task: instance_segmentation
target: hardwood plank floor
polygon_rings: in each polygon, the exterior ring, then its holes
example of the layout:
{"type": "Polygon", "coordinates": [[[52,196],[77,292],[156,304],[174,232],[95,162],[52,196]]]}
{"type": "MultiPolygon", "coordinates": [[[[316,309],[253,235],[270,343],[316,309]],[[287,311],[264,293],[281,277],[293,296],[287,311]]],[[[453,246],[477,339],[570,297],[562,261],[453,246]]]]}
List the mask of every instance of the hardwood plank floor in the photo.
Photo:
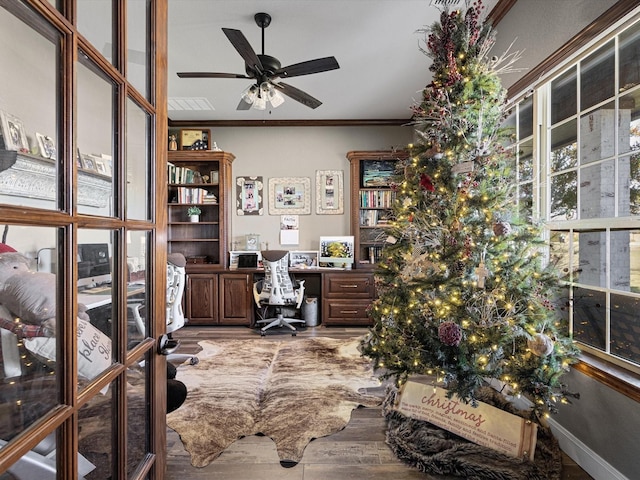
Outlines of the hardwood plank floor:
{"type": "MultiPolygon", "coordinates": [[[[184,449],[178,435],[168,428],[167,478],[173,480],[221,479],[226,480],[395,480],[460,480],[460,477],[428,475],[406,465],[396,458],[385,442],[385,423],[379,408],[362,408],[354,410],[350,422],[344,430],[333,435],[314,440],[307,447],[300,463],[291,469],[280,466],[274,443],[267,437],[253,436],[245,437],[237,441],[206,467],[198,468],[191,466],[189,454],[184,449]]],[[[258,331],[244,327],[211,327],[187,326],[175,333],[174,338],[181,340],[180,353],[197,353],[199,349],[198,342],[203,340],[250,339],[265,341],[294,341],[299,337],[322,336],[336,338],[350,338],[366,334],[366,329],[361,328],[317,327],[302,329],[295,338],[285,331],[276,331],[261,338],[258,331]]],[[[567,456],[563,454],[563,465],[562,480],[591,480],[593,479],[567,456]]]]}

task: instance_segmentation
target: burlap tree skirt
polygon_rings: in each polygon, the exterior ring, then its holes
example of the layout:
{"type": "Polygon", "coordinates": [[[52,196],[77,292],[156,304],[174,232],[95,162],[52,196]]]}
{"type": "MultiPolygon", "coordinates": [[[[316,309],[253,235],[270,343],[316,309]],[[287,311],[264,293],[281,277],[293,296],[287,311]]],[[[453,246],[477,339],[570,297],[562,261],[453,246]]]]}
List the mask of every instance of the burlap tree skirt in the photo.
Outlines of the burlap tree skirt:
{"type": "MultiPolygon", "coordinates": [[[[431,474],[439,475],[458,476],[467,480],[559,480],[562,466],[560,449],[556,440],[548,428],[539,425],[534,461],[512,457],[483,446],[478,445],[427,422],[410,418],[392,408],[397,394],[396,389],[389,389],[382,411],[388,425],[386,441],[398,458],[421,471],[431,474]]],[[[493,389],[487,388],[481,392],[480,400],[514,414],[519,412],[493,389]]]]}

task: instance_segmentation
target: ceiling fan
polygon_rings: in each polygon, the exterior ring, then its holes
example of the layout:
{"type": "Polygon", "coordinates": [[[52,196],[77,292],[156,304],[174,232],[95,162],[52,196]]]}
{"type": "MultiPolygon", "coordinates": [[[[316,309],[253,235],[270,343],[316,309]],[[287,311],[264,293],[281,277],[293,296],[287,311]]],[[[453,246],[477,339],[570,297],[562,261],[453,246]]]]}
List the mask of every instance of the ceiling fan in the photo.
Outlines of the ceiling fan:
{"type": "Polygon", "coordinates": [[[209,72],[177,72],[179,78],[231,78],[252,79],[256,82],[245,90],[238,105],[237,110],[246,110],[252,107],[265,110],[267,101],[275,108],[285,101],[279,92],[313,109],[319,107],[322,102],[303,91],[288,84],[281,82],[281,79],[323,72],[340,68],[334,56],[315,59],[282,67],[278,59],[264,53],[264,30],[271,24],[271,16],[266,13],[257,13],[254,17],[256,24],[262,29],[262,53],[257,55],[241,31],[236,29],[222,28],[225,35],[244,60],[246,74],[240,74],[209,72]]]}

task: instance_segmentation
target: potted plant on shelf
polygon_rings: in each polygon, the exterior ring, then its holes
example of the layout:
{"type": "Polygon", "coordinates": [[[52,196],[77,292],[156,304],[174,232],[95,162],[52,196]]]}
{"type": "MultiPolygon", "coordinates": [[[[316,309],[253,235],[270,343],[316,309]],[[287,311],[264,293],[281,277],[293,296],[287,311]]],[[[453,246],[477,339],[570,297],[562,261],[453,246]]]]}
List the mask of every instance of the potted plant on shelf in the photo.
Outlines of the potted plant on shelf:
{"type": "Polygon", "coordinates": [[[187,213],[189,217],[190,222],[198,222],[199,220],[199,216],[201,213],[201,209],[196,206],[192,206],[188,208],[187,213]]]}

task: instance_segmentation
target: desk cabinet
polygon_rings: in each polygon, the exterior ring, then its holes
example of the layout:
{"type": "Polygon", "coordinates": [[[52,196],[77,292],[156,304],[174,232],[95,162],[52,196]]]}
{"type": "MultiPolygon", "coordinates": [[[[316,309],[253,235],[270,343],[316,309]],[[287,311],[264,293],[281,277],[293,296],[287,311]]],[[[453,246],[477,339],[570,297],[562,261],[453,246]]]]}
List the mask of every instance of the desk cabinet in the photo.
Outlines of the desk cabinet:
{"type": "Polygon", "coordinates": [[[252,275],[248,273],[224,273],[219,275],[220,295],[220,305],[219,324],[224,325],[244,325],[249,326],[252,321],[253,311],[252,300],[252,275]]]}
{"type": "Polygon", "coordinates": [[[189,274],[185,291],[186,303],[186,315],[190,324],[197,325],[210,325],[218,323],[218,303],[217,299],[218,293],[218,274],[189,274]]]}
{"type": "Polygon", "coordinates": [[[342,326],[346,325],[369,326],[373,324],[366,311],[375,297],[374,273],[363,273],[352,271],[343,271],[345,272],[325,273],[323,277],[322,302],[322,320],[325,326],[342,326]]]}
{"type": "Polygon", "coordinates": [[[185,293],[187,309],[186,314],[190,325],[251,325],[252,314],[251,275],[239,273],[188,274],[187,288],[185,293]]]}

